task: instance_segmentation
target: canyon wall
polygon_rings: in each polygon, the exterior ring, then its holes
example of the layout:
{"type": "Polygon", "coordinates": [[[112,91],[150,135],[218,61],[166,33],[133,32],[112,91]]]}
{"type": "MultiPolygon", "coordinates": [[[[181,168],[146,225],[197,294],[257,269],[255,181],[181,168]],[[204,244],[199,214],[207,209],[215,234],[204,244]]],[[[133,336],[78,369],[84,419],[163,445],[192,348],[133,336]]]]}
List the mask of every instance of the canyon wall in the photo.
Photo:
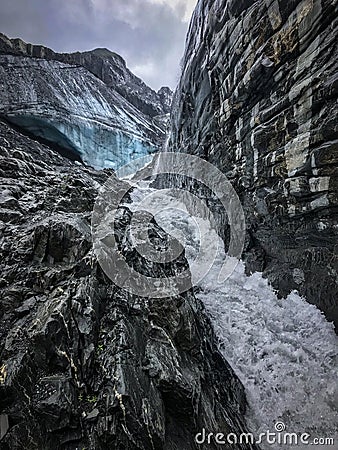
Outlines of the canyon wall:
{"type": "MultiPolygon", "coordinates": [[[[247,224],[247,237],[244,255],[248,272],[258,270],[263,272],[283,296],[294,289],[324,311],[328,319],[338,324],[338,309],[336,304],[338,260],[337,253],[338,232],[337,217],[338,158],[337,111],[337,2],[329,0],[277,1],[199,0],[190,27],[183,64],[182,75],[174,100],[169,149],[198,155],[219,167],[233,184],[244,206],[247,224]]],[[[221,233],[226,226],[225,214],[218,217],[221,233]]]]}

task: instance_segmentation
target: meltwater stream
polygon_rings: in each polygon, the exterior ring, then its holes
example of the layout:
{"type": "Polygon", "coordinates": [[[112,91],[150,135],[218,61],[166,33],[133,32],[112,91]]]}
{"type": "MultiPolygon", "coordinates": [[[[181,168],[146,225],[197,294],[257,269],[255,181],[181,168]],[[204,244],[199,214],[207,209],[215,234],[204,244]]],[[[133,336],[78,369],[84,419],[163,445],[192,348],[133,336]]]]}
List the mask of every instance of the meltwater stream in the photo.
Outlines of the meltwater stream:
{"type": "MultiPolygon", "coordinates": [[[[222,284],[218,284],[218,275],[226,257],[223,244],[216,232],[208,226],[208,222],[197,232],[195,223],[186,211],[175,210],[175,200],[168,195],[166,204],[158,205],[158,213],[155,217],[159,225],[183,243],[189,264],[194,260],[201,238],[214,244],[215,240],[219,240],[219,252],[212,268],[196,290],[196,296],[204,303],[206,310],[212,321],[219,343],[219,347],[226,360],[230,363],[244,385],[249,405],[247,416],[248,426],[256,436],[269,430],[274,433],[276,422],[284,422],[287,433],[307,433],[311,435],[310,442],[315,438],[335,438],[335,446],[315,445],[321,449],[338,449],[338,392],[337,383],[338,339],[332,326],[316,307],[308,303],[295,292],[290,294],[287,299],[278,299],[273,289],[259,272],[247,277],[244,272],[244,265],[241,261],[231,276],[222,284]]],[[[131,194],[133,203],[129,207],[134,210],[142,207],[141,202],[155,190],[148,188],[149,183],[141,180],[131,194]]],[[[296,449],[309,447],[289,445],[269,445],[265,443],[260,445],[264,449],[296,449]]],[[[155,196],[152,202],[157,202],[155,196]]]]}

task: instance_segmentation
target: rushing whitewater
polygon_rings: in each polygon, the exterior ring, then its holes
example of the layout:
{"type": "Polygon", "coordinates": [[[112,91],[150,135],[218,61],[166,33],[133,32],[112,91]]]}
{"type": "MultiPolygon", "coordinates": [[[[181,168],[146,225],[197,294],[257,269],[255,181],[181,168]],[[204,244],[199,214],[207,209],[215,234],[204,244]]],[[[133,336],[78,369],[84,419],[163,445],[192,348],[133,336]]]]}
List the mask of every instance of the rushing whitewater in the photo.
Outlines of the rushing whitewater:
{"type": "MultiPolygon", "coordinates": [[[[338,411],[337,374],[337,339],[333,327],[316,307],[308,303],[295,292],[291,293],[286,299],[279,299],[272,288],[259,272],[247,277],[244,272],[244,264],[240,261],[235,270],[225,283],[218,284],[218,276],[226,257],[221,239],[206,221],[197,229],[195,220],[185,211],[175,209],[175,199],[168,196],[166,204],[153,205],[157,196],[151,197],[154,191],[148,187],[149,183],[142,181],[135,188],[131,195],[132,201],[131,210],[144,209],[147,199],[158,212],[155,217],[160,226],[179,240],[184,245],[187,258],[191,266],[196,256],[202,239],[212,246],[218,241],[218,255],[210,271],[196,289],[196,296],[202,300],[215,328],[221,352],[237,373],[245,387],[249,406],[247,413],[248,426],[255,435],[269,431],[275,431],[274,425],[278,422],[283,422],[288,433],[309,433],[312,438],[337,438],[338,411]]],[[[271,446],[263,443],[262,448],[275,448],[280,450],[280,446],[271,446]]],[[[293,446],[281,446],[285,449],[297,448],[293,446]]],[[[333,447],[315,446],[324,449],[333,447]]]]}

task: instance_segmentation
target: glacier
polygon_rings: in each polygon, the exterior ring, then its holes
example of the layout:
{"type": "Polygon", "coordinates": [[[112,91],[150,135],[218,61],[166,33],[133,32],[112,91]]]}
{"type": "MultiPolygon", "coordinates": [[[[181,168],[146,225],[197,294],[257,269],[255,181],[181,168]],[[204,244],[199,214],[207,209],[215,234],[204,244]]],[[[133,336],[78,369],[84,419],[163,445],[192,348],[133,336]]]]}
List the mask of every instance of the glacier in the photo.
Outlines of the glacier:
{"type": "Polygon", "coordinates": [[[0,55],[0,115],[13,124],[37,137],[64,148],[80,158],[85,163],[97,169],[110,168],[115,169],[135,159],[155,152],[160,149],[165,135],[163,128],[158,118],[148,116],[134,106],[121,95],[83,67],[52,60],[9,55],[0,55]]]}
{"type": "Polygon", "coordinates": [[[82,161],[97,169],[110,168],[116,170],[120,167],[138,158],[154,153],[157,149],[148,142],[143,142],[137,139],[132,133],[128,133],[98,124],[94,121],[89,119],[83,120],[76,126],[59,121],[50,121],[42,117],[28,116],[9,116],[8,119],[11,123],[50,143],[54,144],[70,152],[74,157],[78,156],[82,161]]]}

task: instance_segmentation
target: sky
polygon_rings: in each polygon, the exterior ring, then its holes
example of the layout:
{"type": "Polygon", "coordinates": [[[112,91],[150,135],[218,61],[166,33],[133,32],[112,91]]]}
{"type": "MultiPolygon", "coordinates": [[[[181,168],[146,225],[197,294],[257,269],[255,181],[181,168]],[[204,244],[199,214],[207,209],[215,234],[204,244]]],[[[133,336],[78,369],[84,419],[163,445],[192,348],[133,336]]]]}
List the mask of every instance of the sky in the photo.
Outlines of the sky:
{"type": "Polygon", "coordinates": [[[183,55],[186,35],[191,15],[197,0],[1,0],[0,19],[0,31],[10,37],[19,37],[28,42],[47,46],[58,52],[68,52],[89,50],[99,47],[105,47],[121,55],[126,61],[129,68],[156,91],[162,86],[168,86],[174,89],[178,81],[180,61],[183,55]]]}

